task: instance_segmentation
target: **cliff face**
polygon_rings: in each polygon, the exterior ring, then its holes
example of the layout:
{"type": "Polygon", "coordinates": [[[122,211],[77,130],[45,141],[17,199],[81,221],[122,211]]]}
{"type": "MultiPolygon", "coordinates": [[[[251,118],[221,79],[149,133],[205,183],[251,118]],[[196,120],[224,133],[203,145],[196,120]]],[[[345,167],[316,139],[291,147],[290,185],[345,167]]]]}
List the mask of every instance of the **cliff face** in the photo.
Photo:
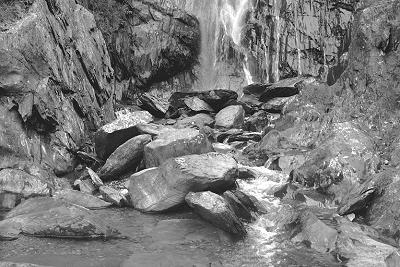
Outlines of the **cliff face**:
{"type": "Polygon", "coordinates": [[[178,9],[165,5],[160,5],[159,1],[128,0],[124,1],[108,0],[80,0],[81,3],[94,13],[97,23],[105,38],[113,67],[115,71],[117,86],[117,98],[121,98],[123,94],[128,95],[138,91],[145,91],[162,82],[168,81],[177,76],[184,77],[186,73],[190,74],[194,65],[196,64],[200,48],[200,34],[198,21],[193,17],[178,9]]]}
{"type": "Polygon", "coordinates": [[[33,161],[46,166],[60,174],[73,170],[75,159],[75,151],[84,146],[88,130],[97,128],[105,121],[112,118],[113,72],[105,43],[101,33],[98,29],[92,14],[73,0],[42,0],[30,1],[8,0],[0,4],[1,15],[0,26],[0,168],[12,167],[24,161],[33,161]]]}

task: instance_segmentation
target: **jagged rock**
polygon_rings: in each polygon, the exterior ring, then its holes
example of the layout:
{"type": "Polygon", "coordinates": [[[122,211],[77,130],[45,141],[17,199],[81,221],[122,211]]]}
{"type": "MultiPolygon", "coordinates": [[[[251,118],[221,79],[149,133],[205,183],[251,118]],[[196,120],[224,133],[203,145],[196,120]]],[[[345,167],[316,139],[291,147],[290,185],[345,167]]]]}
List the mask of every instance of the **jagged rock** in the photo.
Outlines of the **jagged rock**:
{"type": "Polygon", "coordinates": [[[168,109],[168,102],[165,103],[161,100],[153,96],[148,93],[144,93],[139,95],[139,99],[141,102],[141,107],[149,112],[154,116],[158,118],[164,118],[168,109]]]}
{"type": "Polygon", "coordinates": [[[207,103],[213,110],[217,112],[224,108],[231,100],[236,100],[238,96],[236,92],[228,90],[210,90],[212,91],[192,92],[185,93],[183,92],[176,92],[172,94],[169,100],[170,106],[168,110],[169,117],[178,117],[179,110],[187,110],[188,108],[185,102],[186,99],[195,97],[207,103]]]}
{"type": "Polygon", "coordinates": [[[391,245],[380,242],[380,236],[376,231],[364,225],[353,223],[344,218],[337,218],[339,235],[338,236],[336,245],[338,254],[343,258],[347,259],[346,266],[388,266],[385,261],[390,259],[390,256],[399,251],[397,248],[391,245]]]}
{"type": "Polygon", "coordinates": [[[195,126],[199,128],[203,128],[205,126],[211,126],[213,125],[215,121],[210,115],[202,113],[189,117],[184,118],[177,121],[175,125],[178,128],[186,128],[195,126]]]}
{"type": "Polygon", "coordinates": [[[243,107],[241,106],[228,106],[217,113],[215,120],[216,120],[215,125],[215,127],[224,128],[242,128],[244,124],[244,117],[245,113],[243,107]]]}
{"type": "Polygon", "coordinates": [[[153,1],[142,1],[136,0],[123,2],[114,0],[105,2],[101,2],[94,0],[79,0],[94,13],[98,26],[105,36],[107,46],[116,75],[118,83],[122,86],[126,83],[126,89],[121,92],[117,91],[118,95],[134,93],[130,91],[139,88],[142,92],[150,88],[153,84],[169,80],[183,72],[189,72],[197,62],[197,58],[200,51],[200,31],[198,21],[192,16],[177,8],[168,8],[153,1]]]}
{"type": "Polygon", "coordinates": [[[234,192],[231,191],[227,191],[223,193],[223,197],[237,217],[247,222],[250,222],[255,220],[255,216],[251,213],[250,209],[238,198],[234,192]]]}
{"type": "Polygon", "coordinates": [[[317,216],[310,211],[306,210],[300,214],[298,220],[298,228],[299,233],[294,237],[292,239],[293,242],[307,242],[310,247],[320,252],[324,253],[334,251],[336,247],[336,241],[338,237],[338,232],[333,228],[327,225],[319,219],[318,220],[317,216]]]}
{"type": "Polygon", "coordinates": [[[197,155],[191,155],[168,159],[157,168],[147,169],[138,173],[133,174],[130,179],[129,191],[133,207],[139,210],[147,212],[156,212],[163,211],[184,203],[184,199],[186,194],[191,191],[195,192],[207,190],[216,191],[226,189],[232,186],[237,176],[237,165],[235,160],[229,156],[213,152],[205,154],[197,155]]]}
{"type": "Polygon", "coordinates": [[[111,203],[120,207],[128,205],[129,203],[125,195],[124,195],[119,191],[109,186],[101,186],[99,189],[100,194],[102,195],[105,200],[106,201],[111,203]]]}
{"type": "Polygon", "coordinates": [[[113,80],[113,73],[104,40],[96,25],[92,14],[72,0],[60,1],[52,1],[38,0],[23,4],[23,9],[21,1],[3,2],[0,5],[8,8],[8,16],[1,21],[0,46],[0,66],[2,70],[0,76],[0,114],[0,125],[8,130],[0,132],[0,150],[6,153],[0,153],[0,165],[17,160],[26,159],[51,167],[57,174],[64,174],[73,170],[76,163],[74,154],[85,141],[84,124],[89,128],[98,127],[112,108],[112,102],[108,101],[111,97],[113,80]]]}
{"type": "Polygon", "coordinates": [[[185,199],[188,205],[193,209],[195,213],[199,214],[203,219],[209,222],[217,227],[222,229],[227,232],[231,233],[235,235],[244,236],[247,234],[246,230],[243,224],[231,209],[224,199],[224,198],[214,193],[208,191],[206,192],[196,192],[198,193],[191,192],[186,195],[185,199]]]}
{"type": "Polygon", "coordinates": [[[90,209],[99,209],[106,208],[112,205],[110,204],[112,203],[106,202],[90,194],[84,193],[80,191],[73,190],[67,189],[66,189],[59,191],[55,192],[54,196],[53,197],[57,199],[60,199],[65,201],[71,203],[90,209]]]}
{"type": "Polygon", "coordinates": [[[103,182],[97,174],[98,173],[96,173],[91,169],[87,167],[86,168],[86,169],[91,179],[93,184],[98,187],[102,186],[103,184],[104,186],[103,182]]]}
{"type": "Polygon", "coordinates": [[[161,132],[157,139],[151,142],[145,146],[144,150],[146,167],[149,168],[158,166],[165,161],[170,158],[193,154],[201,154],[213,151],[212,150],[212,147],[205,134],[195,129],[187,128],[189,129],[179,129],[171,131],[161,132]]]}
{"type": "Polygon", "coordinates": [[[327,141],[322,144],[310,154],[309,159],[299,168],[291,172],[290,179],[309,187],[317,187],[329,194],[334,195],[337,202],[341,202],[354,186],[359,186],[361,182],[361,177],[367,173],[375,171],[377,163],[374,146],[374,143],[369,135],[355,124],[348,122],[333,124],[333,133],[327,141]]]}
{"type": "Polygon", "coordinates": [[[102,168],[98,172],[98,173],[102,180],[115,180],[119,179],[121,175],[127,172],[136,170],[143,158],[144,150],[145,145],[149,143],[152,139],[150,135],[140,135],[132,138],[127,141],[121,145],[111,154],[102,168]]]}
{"type": "Polygon", "coordinates": [[[153,116],[149,112],[145,111],[133,111],[135,112],[128,113],[120,117],[114,121],[108,124],[103,126],[96,132],[95,137],[95,147],[98,157],[104,160],[108,158],[118,147],[130,139],[139,134],[139,132],[136,126],[139,124],[148,123],[153,121],[153,116]]]}
{"type": "Polygon", "coordinates": [[[96,190],[96,188],[94,184],[93,184],[91,180],[87,179],[80,180],[82,179],[77,179],[74,183],[74,187],[77,188],[75,187],[79,188],[79,192],[80,190],[81,192],[93,195],[96,190]]]}
{"type": "Polygon", "coordinates": [[[74,205],[61,200],[47,197],[36,198],[30,199],[19,205],[6,216],[5,220],[0,223],[2,225],[11,223],[17,231],[23,234],[41,237],[79,238],[110,238],[117,237],[118,231],[104,223],[102,219],[96,216],[90,211],[80,206],[74,205]]]}
{"type": "Polygon", "coordinates": [[[206,102],[195,96],[193,97],[189,97],[184,99],[184,102],[187,107],[191,110],[195,112],[203,112],[201,111],[210,112],[214,112],[214,111],[209,104],[206,103],[206,102]]]}
{"type": "Polygon", "coordinates": [[[12,206],[16,204],[23,198],[29,198],[39,196],[50,196],[52,188],[47,182],[42,180],[35,176],[29,174],[23,171],[11,169],[4,169],[0,171],[0,199],[2,200],[0,203],[0,208],[12,208],[12,206]],[[9,196],[10,194],[15,195],[15,197],[9,196]]]}

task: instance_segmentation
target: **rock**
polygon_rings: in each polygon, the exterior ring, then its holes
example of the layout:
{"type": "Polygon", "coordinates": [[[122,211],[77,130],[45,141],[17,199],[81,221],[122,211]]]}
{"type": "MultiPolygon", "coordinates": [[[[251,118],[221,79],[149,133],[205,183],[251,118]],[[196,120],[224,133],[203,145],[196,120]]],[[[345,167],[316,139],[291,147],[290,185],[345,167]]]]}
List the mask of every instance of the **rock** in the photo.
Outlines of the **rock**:
{"type": "Polygon", "coordinates": [[[335,250],[336,241],[338,237],[338,232],[334,229],[327,225],[316,217],[311,211],[307,210],[300,214],[298,221],[299,233],[291,240],[294,242],[304,242],[308,246],[320,252],[325,253],[330,252],[335,250]]]}
{"type": "Polygon", "coordinates": [[[125,206],[129,204],[129,200],[128,202],[127,197],[117,190],[109,186],[101,186],[99,189],[100,194],[102,195],[105,200],[106,201],[111,203],[117,206],[121,207],[125,206]]]}
{"type": "Polygon", "coordinates": [[[207,190],[218,191],[229,188],[234,182],[237,176],[237,166],[236,162],[232,157],[214,152],[200,155],[189,155],[176,158],[172,158],[167,160],[157,168],[147,169],[138,173],[133,174],[130,179],[129,191],[133,207],[139,210],[147,212],[157,212],[164,211],[184,203],[185,195],[190,191],[194,192],[207,190]]]}
{"type": "Polygon", "coordinates": [[[243,220],[246,222],[251,222],[255,220],[256,219],[248,208],[241,201],[234,193],[230,191],[227,191],[223,193],[223,197],[230,207],[231,209],[238,218],[243,220]]]}
{"type": "Polygon", "coordinates": [[[353,223],[343,218],[338,219],[338,231],[339,233],[336,246],[337,246],[337,253],[342,257],[348,259],[346,263],[347,266],[388,266],[385,262],[394,253],[398,252],[397,248],[379,241],[379,235],[373,230],[365,226],[353,223]]]}
{"type": "Polygon", "coordinates": [[[96,190],[96,188],[92,182],[92,181],[88,179],[80,180],[82,179],[78,179],[74,182],[74,186],[79,188],[79,189],[81,192],[93,195],[96,190]]]}
{"type": "Polygon", "coordinates": [[[151,142],[145,146],[144,151],[146,167],[149,168],[158,166],[165,161],[170,158],[182,156],[192,154],[201,154],[213,151],[212,150],[212,147],[206,136],[201,132],[197,130],[193,129],[178,129],[176,130],[163,132],[159,135],[157,139],[151,142]]]}
{"type": "Polygon", "coordinates": [[[235,151],[235,148],[227,144],[219,143],[213,143],[212,146],[215,152],[225,154],[227,154],[235,151]]]}
{"type": "Polygon", "coordinates": [[[46,197],[35,198],[30,199],[19,205],[8,214],[2,223],[10,223],[23,234],[28,235],[42,237],[77,238],[112,238],[118,236],[118,231],[104,223],[102,219],[96,216],[90,211],[82,207],[57,199],[46,197]]]}
{"type": "Polygon", "coordinates": [[[86,136],[84,128],[92,129],[100,126],[107,119],[107,115],[112,108],[112,98],[113,72],[103,37],[96,25],[93,15],[74,1],[51,1],[40,0],[27,3],[22,10],[19,2],[7,3],[2,2],[2,5],[7,5],[10,16],[3,17],[0,38],[0,60],[1,64],[0,85],[2,89],[0,109],[0,128],[8,129],[0,133],[0,150],[6,153],[0,153],[0,165],[8,161],[30,160],[49,167],[59,175],[72,171],[76,164],[75,152],[84,144],[86,136]]]}
{"type": "Polygon", "coordinates": [[[21,198],[29,198],[39,196],[49,196],[51,193],[52,187],[46,182],[42,180],[35,176],[29,174],[23,171],[11,169],[4,169],[0,171],[0,200],[2,200],[0,203],[0,208],[11,208],[21,200],[21,198]],[[10,195],[14,195],[14,197],[10,195]]]}
{"type": "Polygon", "coordinates": [[[141,107],[151,113],[154,117],[159,118],[164,118],[166,114],[168,108],[168,104],[167,102],[165,103],[161,100],[153,96],[148,93],[144,93],[139,95],[139,99],[141,103],[141,107]]]}
{"type": "Polygon", "coordinates": [[[241,106],[228,106],[220,111],[216,116],[215,121],[215,127],[224,128],[242,128],[244,124],[244,117],[245,113],[243,107],[241,106]]]}
{"type": "Polygon", "coordinates": [[[0,263],[0,267],[51,267],[49,266],[41,265],[29,263],[21,263],[7,262],[3,261],[1,262],[0,263]]]}
{"type": "Polygon", "coordinates": [[[99,209],[106,208],[112,205],[110,204],[112,203],[106,202],[90,194],[84,193],[79,191],[67,189],[59,191],[55,192],[55,193],[53,197],[57,199],[61,199],[67,202],[71,203],[90,209],[99,209]]]}
{"type": "Polygon", "coordinates": [[[127,141],[121,145],[111,154],[102,168],[97,172],[103,181],[120,179],[120,175],[121,175],[130,171],[135,171],[138,167],[143,158],[145,145],[149,143],[152,139],[150,135],[140,135],[132,138],[127,141]]]}
{"type": "Polygon", "coordinates": [[[155,135],[155,137],[159,135],[163,132],[173,130],[176,128],[172,128],[174,127],[158,124],[153,123],[150,123],[146,124],[140,124],[136,126],[140,134],[145,135],[143,134],[148,134],[154,137],[155,135]]]}
{"type": "Polygon", "coordinates": [[[241,129],[231,129],[227,130],[221,129],[217,129],[219,130],[214,130],[214,138],[217,142],[224,143],[227,141],[230,136],[237,136],[242,134],[245,132],[241,129]]]}
{"type": "Polygon", "coordinates": [[[189,97],[184,99],[184,102],[187,107],[191,110],[195,112],[203,112],[201,111],[210,112],[214,112],[214,111],[209,104],[206,103],[206,102],[195,96],[193,97],[189,97]]]}
{"type": "Polygon", "coordinates": [[[270,117],[269,113],[263,110],[260,110],[256,112],[255,113],[245,120],[245,130],[256,132],[260,132],[262,131],[269,125],[270,117]]]}
{"type": "Polygon", "coordinates": [[[139,134],[138,130],[136,126],[139,124],[148,123],[153,121],[153,116],[149,112],[145,111],[133,111],[135,112],[128,113],[120,117],[114,121],[101,127],[95,134],[95,147],[98,157],[104,160],[108,158],[118,147],[130,139],[139,134]]]}
{"type": "Polygon", "coordinates": [[[228,143],[235,142],[240,141],[238,142],[249,141],[253,141],[257,142],[261,141],[262,137],[261,133],[255,132],[242,132],[244,133],[237,134],[233,134],[229,136],[226,140],[228,143]]]}
{"type": "Polygon", "coordinates": [[[240,236],[245,236],[247,232],[243,224],[231,209],[224,199],[224,198],[214,193],[208,191],[206,192],[196,192],[198,193],[191,192],[186,195],[185,199],[188,205],[193,209],[195,213],[199,214],[203,219],[209,222],[217,227],[222,229],[227,232],[240,236]]]}
{"type": "Polygon", "coordinates": [[[273,87],[271,86],[267,88],[266,89],[259,99],[262,102],[268,102],[273,99],[276,98],[288,97],[296,95],[299,93],[299,89],[295,87],[281,87],[275,86],[273,87]]]}
{"type": "Polygon", "coordinates": [[[137,0],[126,2],[115,1],[101,2],[94,0],[79,0],[83,4],[93,12],[99,27],[105,37],[112,64],[116,74],[119,87],[127,83],[126,89],[118,94],[129,95],[137,91],[147,91],[152,85],[164,81],[168,81],[182,73],[191,72],[194,65],[196,65],[200,49],[200,34],[199,23],[194,17],[179,9],[167,7],[155,1],[147,2],[137,0]]]}
{"type": "Polygon", "coordinates": [[[174,118],[179,116],[179,110],[186,110],[185,113],[189,109],[185,102],[185,100],[191,105],[193,101],[187,101],[186,99],[195,97],[198,99],[203,101],[209,105],[213,110],[217,112],[224,108],[230,102],[237,99],[238,96],[236,92],[228,90],[210,90],[212,91],[190,92],[176,92],[172,94],[169,100],[170,105],[168,111],[169,116],[174,118]]]}
{"type": "Polygon", "coordinates": [[[205,126],[213,126],[213,125],[215,121],[211,116],[203,113],[202,113],[189,117],[184,118],[177,121],[175,125],[178,128],[186,128],[195,126],[198,128],[202,128],[205,126]]]}
{"type": "Polygon", "coordinates": [[[272,99],[263,104],[262,103],[261,109],[265,110],[271,113],[283,113],[287,105],[294,100],[296,96],[291,96],[293,97],[280,97],[272,99]]]}
{"type": "Polygon", "coordinates": [[[11,222],[4,221],[0,221],[0,241],[9,241],[13,240],[18,239],[20,232],[21,232],[15,224],[11,222]]]}
{"type": "Polygon", "coordinates": [[[86,169],[91,179],[93,184],[98,187],[102,186],[103,185],[104,185],[102,181],[98,175],[91,169],[87,167],[86,168],[86,169]]]}
{"type": "Polygon", "coordinates": [[[157,253],[151,252],[153,253],[136,253],[131,256],[121,264],[121,267],[139,267],[143,266],[150,267],[168,267],[172,266],[177,267],[193,266],[200,267],[220,267],[224,266],[221,263],[213,261],[206,256],[202,256],[195,254],[173,253],[174,254],[158,252],[157,253]]]}

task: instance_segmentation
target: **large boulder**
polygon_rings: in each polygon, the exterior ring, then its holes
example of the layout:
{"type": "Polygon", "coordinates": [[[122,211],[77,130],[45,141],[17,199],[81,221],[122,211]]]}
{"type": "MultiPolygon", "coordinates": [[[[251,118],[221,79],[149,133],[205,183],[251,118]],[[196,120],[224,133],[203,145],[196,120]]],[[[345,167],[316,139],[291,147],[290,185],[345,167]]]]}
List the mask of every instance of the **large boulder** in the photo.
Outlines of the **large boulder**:
{"type": "Polygon", "coordinates": [[[244,124],[244,119],[245,113],[243,107],[239,105],[235,105],[233,106],[229,106],[223,109],[217,113],[215,120],[216,120],[215,125],[215,127],[231,129],[229,128],[242,128],[244,124]]]}
{"type": "Polygon", "coordinates": [[[130,179],[129,191],[133,207],[139,210],[147,212],[157,212],[164,211],[184,203],[184,198],[189,191],[195,192],[207,190],[218,191],[229,188],[234,182],[237,177],[237,163],[232,157],[214,152],[200,155],[191,155],[168,159],[157,168],[147,169],[138,173],[133,174],[130,179]]]}
{"type": "Polygon", "coordinates": [[[178,9],[170,8],[160,5],[155,1],[142,1],[138,0],[126,1],[110,0],[112,1],[78,0],[94,13],[97,22],[105,38],[112,65],[116,73],[117,80],[120,86],[125,88],[116,91],[119,95],[135,88],[139,88],[143,91],[156,83],[167,81],[177,75],[191,70],[197,62],[197,58],[200,51],[200,31],[198,21],[192,16],[178,9]]]}
{"type": "Polygon", "coordinates": [[[96,25],[93,15],[73,0],[60,1],[56,0],[49,1],[41,0],[27,2],[16,0],[16,1],[0,3],[0,7],[7,15],[1,14],[0,29],[0,66],[2,70],[0,74],[0,128],[7,129],[0,132],[0,165],[5,169],[7,164],[20,159],[31,160],[49,166],[59,175],[72,171],[76,163],[74,153],[86,142],[85,125],[89,129],[93,129],[112,117],[112,97],[113,71],[103,37],[96,25]]]}
{"type": "Polygon", "coordinates": [[[211,152],[212,148],[211,144],[204,133],[195,129],[188,128],[186,129],[179,129],[162,132],[158,135],[157,139],[147,144],[144,149],[145,161],[147,168],[158,166],[168,159],[170,158],[193,154],[201,154],[211,152]]]}
{"type": "Polygon", "coordinates": [[[136,170],[143,158],[144,152],[144,146],[152,140],[150,135],[140,135],[130,139],[117,148],[110,156],[107,160],[103,167],[99,170],[98,174],[102,180],[115,180],[119,179],[121,175],[127,172],[136,170]]]}
{"type": "Polygon", "coordinates": [[[95,137],[95,145],[96,153],[98,157],[104,160],[108,158],[118,147],[130,139],[139,134],[139,132],[136,126],[142,124],[149,123],[153,121],[153,116],[149,112],[145,111],[133,111],[122,115],[118,118],[112,122],[103,126],[96,132],[95,137]]]}
{"type": "Polygon", "coordinates": [[[191,192],[186,195],[185,199],[188,205],[193,209],[195,213],[199,214],[203,219],[220,228],[227,232],[237,235],[242,236],[246,235],[246,230],[243,224],[235,214],[223,197],[211,192],[207,191],[208,192],[191,192]]]}
{"type": "Polygon", "coordinates": [[[139,99],[141,103],[141,107],[149,112],[154,116],[158,118],[164,118],[166,114],[168,107],[168,103],[163,101],[162,99],[159,99],[155,97],[148,93],[144,93],[139,95],[139,99]]]}
{"type": "Polygon", "coordinates": [[[103,222],[103,219],[97,216],[87,209],[77,205],[71,204],[62,200],[46,197],[33,198],[26,201],[18,206],[9,213],[4,220],[0,222],[0,230],[2,225],[12,224],[14,228],[21,233],[26,235],[42,237],[77,238],[112,238],[118,236],[118,231],[103,222]]]}
{"type": "Polygon", "coordinates": [[[12,208],[16,204],[22,199],[40,196],[49,196],[52,190],[52,186],[47,182],[33,175],[27,173],[23,171],[12,169],[4,169],[0,171],[0,208],[12,208]]]}

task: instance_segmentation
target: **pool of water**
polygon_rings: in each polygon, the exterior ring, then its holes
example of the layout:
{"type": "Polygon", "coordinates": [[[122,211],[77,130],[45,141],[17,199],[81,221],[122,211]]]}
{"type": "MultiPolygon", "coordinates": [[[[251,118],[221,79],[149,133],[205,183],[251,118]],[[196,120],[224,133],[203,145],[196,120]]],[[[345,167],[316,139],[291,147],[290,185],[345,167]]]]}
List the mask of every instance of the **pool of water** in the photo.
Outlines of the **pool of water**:
{"type": "MultiPolygon", "coordinates": [[[[129,208],[118,208],[93,211],[122,233],[127,238],[107,241],[99,240],[77,240],[42,238],[38,238],[23,236],[14,241],[0,242],[0,258],[5,261],[34,263],[44,265],[61,267],[72,266],[81,267],[100,266],[109,267],[120,266],[125,262],[125,266],[191,266],[195,263],[201,263],[194,266],[340,266],[333,256],[319,253],[304,246],[292,244],[289,240],[289,233],[279,232],[271,224],[270,216],[274,216],[273,211],[269,214],[261,216],[256,222],[248,225],[248,236],[242,240],[238,240],[224,232],[203,221],[195,214],[188,210],[165,214],[144,214],[129,208]]],[[[239,185],[243,190],[255,196],[259,196],[268,186],[265,181],[254,181],[250,183],[244,182],[239,185]]],[[[279,212],[279,201],[262,199],[275,210],[279,212]]]]}

